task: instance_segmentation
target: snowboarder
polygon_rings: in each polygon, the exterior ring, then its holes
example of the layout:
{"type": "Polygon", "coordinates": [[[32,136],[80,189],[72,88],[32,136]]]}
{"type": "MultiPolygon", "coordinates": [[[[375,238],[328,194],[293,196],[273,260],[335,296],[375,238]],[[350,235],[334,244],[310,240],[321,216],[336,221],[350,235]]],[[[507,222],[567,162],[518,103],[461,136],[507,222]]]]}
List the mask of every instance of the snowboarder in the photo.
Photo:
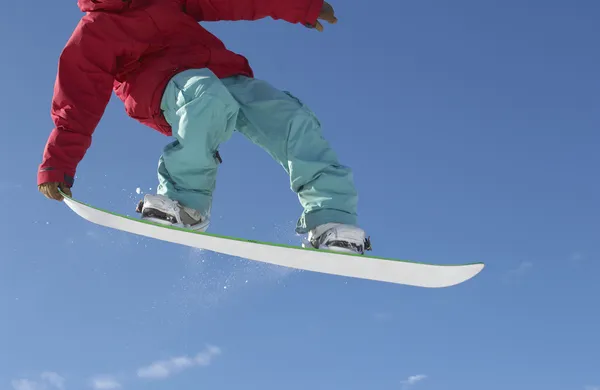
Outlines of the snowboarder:
{"type": "Polygon", "coordinates": [[[327,141],[322,137],[320,124],[314,113],[300,100],[287,91],[281,91],[264,81],[256,79],[246,58],[227,49],[221,41],[201,26],[201,21],[238,20],[256,20],[269,17],[323,31],[324,27],[320,20],[333,24],[337,22],[333,7],[322,0],[78,0],[79,9],[85,13],[60,55],[50,114],[55,126],[49,136],[38,172],[38,188],[47,198],[62,201],[61,191],[70,197],[77,166],[91,145],[92,135],[102,116],[113,91],[123,101],[128,115],[141,123],[175,139],[164,148],[158,161],[158,193],[145,195],[137,209],[143,219],[204,231],[208,229],[218,166],[222,161],[217,149],[237,130],[272,156],[289,174],[291,188],[297,195],[304,210],[297,223],[296,233],[309,235],[305,244],[318,248],[360,253],[371,248],[363,230],[357,226],[357,196],[351,170],[340,163],[327,141]]]}

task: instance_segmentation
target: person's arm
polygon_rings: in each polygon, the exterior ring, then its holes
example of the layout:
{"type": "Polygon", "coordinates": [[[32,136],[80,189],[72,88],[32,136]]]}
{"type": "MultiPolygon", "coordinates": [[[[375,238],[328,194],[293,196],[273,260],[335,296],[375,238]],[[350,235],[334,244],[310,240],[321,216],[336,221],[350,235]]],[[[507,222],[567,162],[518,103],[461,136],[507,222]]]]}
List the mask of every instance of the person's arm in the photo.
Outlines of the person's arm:
{"type": "Polygon", "coordinates": [[[316,26],[318,18],[325,3],[323,0],[184,0],[185,12],[199,21],[225,21],[256,20],[268,17],[278,20],[284,20],[290,23],[297,23],[309,26],[316,26]]]}
{"type": "Polygon", "coordinates": [[[60,186],[64,189],[72,187],[77,166],[84,156],[91,144],[92,134],[103,115],[111,96],[117,59],[108,36],[102,33],[102,25],[96,20],[89,24],[90,19],[84,18],[75,29],[60,56],[51,107],[51,116],[55,126],[48,138],[38,172],[37,182],[41,192],[49,198],[61,200],[62,198],[56,189],[60,186]]]}

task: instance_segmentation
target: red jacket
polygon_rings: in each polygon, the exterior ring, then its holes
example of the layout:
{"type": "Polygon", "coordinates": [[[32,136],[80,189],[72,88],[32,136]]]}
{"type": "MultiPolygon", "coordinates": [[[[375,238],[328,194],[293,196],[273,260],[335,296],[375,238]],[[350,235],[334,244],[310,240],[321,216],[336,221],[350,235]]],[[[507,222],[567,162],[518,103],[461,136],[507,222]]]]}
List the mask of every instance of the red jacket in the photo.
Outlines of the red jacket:
{"type": "Polygon", "coordinates": [[[79,0],[78,7],[86,13],[74,31],[60,56],[51,109],[51,115],[55,125],[49,137],[38,173],[38,184],[49,182],[65,182],[72,186],[76,168],[91,144],[92,135],[102,116],[113,91],[124,103],[128,115],[164,134],[171,135],[171,128],[165,120],[160,109],[162,93],[169,79],[177,73],[190,68],[209,68],[220,78],[241,74],[253,77],[253,72],[245,57],[229,51],[220,40],[203,28],[198,22],[225,20],[255,20],[267,17],[314,26],[324,1],[322,0],[79,0]]]}

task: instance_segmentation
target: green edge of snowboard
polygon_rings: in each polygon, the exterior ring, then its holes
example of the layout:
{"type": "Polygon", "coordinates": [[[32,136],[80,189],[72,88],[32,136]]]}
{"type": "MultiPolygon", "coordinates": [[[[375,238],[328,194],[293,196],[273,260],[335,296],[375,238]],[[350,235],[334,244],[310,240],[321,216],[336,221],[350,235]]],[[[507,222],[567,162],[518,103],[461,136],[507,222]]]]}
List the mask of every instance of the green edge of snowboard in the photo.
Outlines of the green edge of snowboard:
{"type": "MultiPolygon", "coordinates": [[[[296,250],[325,252],[321,249],[307,248],[291,245],[267,242],[260,241],[228,236],[205,232],[201,232],[183,228],[161,224],[139,218],[135,218],[113,212],[97,207],[91,205],[68,196],[59,190],[64,197],[67,197],[74,202],[81,204],[96,210],[122,218],[137,222],[177,231],[181,231],[190,233],[243,242],[266,245],[270,246],[287,248],[296,250]]],[[[484,263],[480,262],[457,264],[438,264],[396,259],[356,254],[341,253],[333,251],[326,251],[343,256],[356,256],[378,260],[410,263],[427,265],[451,267],[458,267],[474,265],[483,265],[484,263]]]]}

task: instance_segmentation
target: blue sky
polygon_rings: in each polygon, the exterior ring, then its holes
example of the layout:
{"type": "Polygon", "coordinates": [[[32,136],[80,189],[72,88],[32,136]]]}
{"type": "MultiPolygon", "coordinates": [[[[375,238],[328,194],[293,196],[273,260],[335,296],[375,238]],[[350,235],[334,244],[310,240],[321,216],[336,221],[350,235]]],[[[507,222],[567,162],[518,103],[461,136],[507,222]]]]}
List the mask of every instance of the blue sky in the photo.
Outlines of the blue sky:
{"type": "MultiPolygon", "coordinates": [[[[527,1],[333,2],[340,22],[322,34],[271,20],[206,25],[233,49],[247,55],[258,76],[301,97],[318,115],[341,160],[354,168],[360,199],[360,223],[372,237],[373,255],[443,263],[484,261],[488,268],[474,280],[450,289],[430,290],[296,271],[194,250],[91,225],[69,211],[65,205],[42,198],[35,186],[37,164],[51,127],[49,110],[58,54],[81,15],[74,0],[31,6],[29,2],[8,2],[0,15],[3,140],[0,145],[3,222],[0,227],[0,390],[145,389],[265,389],[528,390],[600,390],[599,334],[600,200],[600,102],[599,1],[527,1]]],[[[223,163],[219,176],[211,229],[215,233],[287,243],[300,243],[292,229],[301,209],[280,166],[238,134],[222,148],[223,163]]],[[[119,101],[113,98],[79,169],[74,194],[80,200],[130,215],[140,194],[155,189],[157,156],[169,139],[127,118],[119,101]]]]}

